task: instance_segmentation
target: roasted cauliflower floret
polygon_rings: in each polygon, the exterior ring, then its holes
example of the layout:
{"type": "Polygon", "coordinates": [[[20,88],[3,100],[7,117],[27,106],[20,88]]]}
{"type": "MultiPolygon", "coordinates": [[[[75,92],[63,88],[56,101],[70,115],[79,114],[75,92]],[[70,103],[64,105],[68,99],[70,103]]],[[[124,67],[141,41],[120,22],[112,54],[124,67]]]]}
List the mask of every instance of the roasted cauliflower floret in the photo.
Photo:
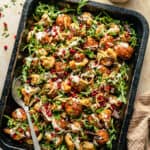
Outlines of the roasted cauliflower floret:
{"type": "Polygon", "coordinates": [[[20,108],[17,108],[16,110],[12,112],[12,116],[15,120],[24,121],[27,119],[26,113],[25,113],[24,109],[20,108]]]}
{"type": "Polygon", "coordinates": [[[62,81],[61,86],[62,90],[67,93],[71,91],[71,87],[68,82],[67,80],[63,82],[62,81]]]}
{"type": "Polygon", "coordinates": [[[124,42],[129,42],[131,37],[130,33],[126,31],[125,31],[121,34],[120,35],[120,39],[124,42]]]}
{"type": "Polygon", "coordinates": [[[55,134],[55,133],[47,131],[45,133],[45,139],[49,142],[54,142],[55,147],[57,147],[62,144],[63,140],[63,136],[61,134],[60,136],[55,134]]]}
{"type": "Polygon", "coordinates": [[[108,130],[102,129],[100,130],[99,130],[95,133],[98,135],[94,137],[96,142],[101,145],[106,144],[109,140],[109,135],[107,131],[108,130]]]}
{"type": "Polygon", "coordinates": [[[81,61],[80,62],[78,61],[73,60],[69,62],[69,66],[71,69],[75,69],[79,67],[83,67],[88,63],[88,59],[86,57],[81,61]]]}
{"type": "Polygon", "coordinates": [[[5,128],[4,131],[5,133],[10,135],[13,140],[19,141],[25,138],[24,130],[22,128],[18,128],[14,127],[14,128],[9,129],[11,128],[5,128]]]}
{"type": "Polygon", "coordinates": [[[134,50],[128,43],[124,42],[121,42],[119,43],[114,47],[115,51],[116,52],[118,57],[122,59],[127,60],[131,58],[133,54],[134,50]]]}
{"type": "Polygon", "coordinates": [[[70,116],[77,117],[81,114],[82,110],[82,105],[80,103],[76,102],[69,100],[71,101],[67,101],[65,104],[65,109],[66,113],[70,116]]]}
{"type": "Polygon", "coordinates": [[[46,69],[48,69],[52,68],[55,64],[55,58],[52,56],[47,57],[43,56],[40,57],[40,58],[42,66],[46,69]]]}
{"type": "Polygon", "coordinates": [[[80,98],[80,102],[83,106],[90,107],[91,105],[91,99],[89,98],[82,98],[81,100],[80,98]]]}
{"type": "Polygon", "coordinates": [[[96,33],[97,38],[98,37],[104,35],[104,34],[106,30],[106,28],[104,24],[101,24],[97,26],[96,33]]]}
{"type": "Polygon", "coordinates": [[[81,143],[80,146],[80,150],[95,150],[94,144],[93,143],[88,141],[85,141],[81,143]]]}
{"type": "Polygon", "coordinates": [[[41,20],[37,23],[40,25],[48,26],[52,25],[52,21],[48,15],[47,13],[44,13],[41,18],[41,20]]]}
{"type": "Polygon", "coordinates": [[[100,62],[101,64],[107,67],[109,67],[113,65],[114,61],[114,59],[110,57],[105,57],[101,59],[100,62]]]}
{"type": "Polygon", "coordinates": [[[55,63],[55,69],[58,74],[66,72],[65,71],[66,65],[67,64],[59,61],[55,63]]]}
{"type": "Polygon", "coordinates": [[[105,35],[102,39],[101,37],[99,44],[100,48],[105,49],[110,48],[114,46],[114,38],[113,37],[109,35],[105,35]]]}
{"type": "Polygon", "coordinates": [[[120,31],[120,29],[118,25],[113,23],[110,25],[110,27],[107,31],[108,34],[113,36],[117,35],[120,31]]]}
{"type": "Polygon", "coordinates": [[[65,141],[67,145],[68,149],[69,150],[75,150],[75,143],[74,145],[72,137],[70,133],[67,133],[65,136],[65,141]]]}
{"type": "Polygon", "coordinates": [[[80,27],[78,23],[71,23],[70,27],[69,27],[71,31],[72,31],[74,35],[78,35],[78,34],[80,31],[80,27]]]}
{"type": "Polygon", "coordinates": [[[80,122],[76,121],[69,125],[70,128],[73,133],[77,133],[81,131],[82,130],[82,126],[80,122]]]}
{"type": "Polygon", "coordinates": [[[36,53],[38,56],[44,56],[48,55],[48,52],[43,48],[41,48],[37,50],[36,53]]]}
{"type": "Polygon", "coordinates": [[[41,78],[39,74],[31,74],[30,76],[31,84],[33,85],[37,85],[41,83],[41,78]]]}
{"type": "Polygon", "coordinates": [[[32,96],[38,92],[39,92],[40,88],[39,87],[35,87],[25,86],[25,87],[21,89],[21,94],[23,95],[23,99],[26,105],[29,105],[30,101],[32,96]]]}
{"type": "Polygon", "coordinates": [[[86,12],[82,13],[82,15],[80,16],[80,20],[84,22],[82,23],[84,23],[90,26],[92,24],[93,18],[92,14],[88,12],[86,12]]]}
{"type": "Polygon", "coordinates": [[[58,15],[58,17],[56,19],[56,25],[57,25],[63,28],[69,28],[72,22],[72,20],[70,16],[66,14],[62,14],[58,15]]]}
{"type": "Polygon", "coordinates": [[[107,129],[108,128],[109,128],[111,122],[112,112],[110,109],[104,109],[99,115],[99,119],[103,121],[107,129]]]}
{"type": "Polygon", "coordinates": [[[86,40],[86,42],[85,42],[83,47],[86,49],[87,48],[91,49],[95,49],[98,48],[98,42],[93,38],[88,36],[86,40]]]}

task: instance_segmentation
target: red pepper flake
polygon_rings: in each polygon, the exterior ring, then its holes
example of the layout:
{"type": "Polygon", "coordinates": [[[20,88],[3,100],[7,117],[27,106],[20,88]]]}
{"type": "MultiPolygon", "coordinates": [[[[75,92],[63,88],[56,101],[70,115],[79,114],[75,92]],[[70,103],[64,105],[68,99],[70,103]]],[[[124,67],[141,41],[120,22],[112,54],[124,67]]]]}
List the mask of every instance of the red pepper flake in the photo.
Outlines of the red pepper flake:
{"type": "Polygon", "coordinates": [[[105,100],[104,97],[105,96],[99,95],[97,98],[98,101],[101,102],[105,100]]]}
{"type": "Polygon", "coordinates": [[[0,11],[0,19],[2,17],[2,13],[0,11]]]}
{"type": "Polygon", "coordinates": [[[79,27],[82,28],[83,26],[83,24],[80,24],[79,27]]]}
{"type": "Polygon", "coordinates": [[[106,92],[110,92],[111,88],[111,86],[110,85],[106,85],[105,87],[104,85],[104,89],[106,92]]]}
{"type": "Polygon", "coordinates": [[[75,54],[76,52],[76,50],[72,48],[70,48],[70,52],[71,54],[75,54]]]}
{"type": "Polygon", "coordinates": [[[9,48],[8,47],[7,45],[4,45],[4,49],[5,51],[9,48]]]}
{"type": "Polygon", "coordinates": [[[8,31],[8,26],[6,22],[3,23],[4,29],[4,31],[8,31]]]}
{"type": "Polygon", "coordinates": [[[16,35],[14,35],[14,39],[16,39],[16,35]]]}
{"type": "Polygon", "coordinates": [[[55,131],[60,131],[59,128],[55,128],[54,127],[55,131]]]}
{"type": "Polygon", "coordinates": [[[92,95],[93,97],[97,95],[99,93],[97,92],[99,91],[95,90],[91,93],[91,97],[92,95]]]}

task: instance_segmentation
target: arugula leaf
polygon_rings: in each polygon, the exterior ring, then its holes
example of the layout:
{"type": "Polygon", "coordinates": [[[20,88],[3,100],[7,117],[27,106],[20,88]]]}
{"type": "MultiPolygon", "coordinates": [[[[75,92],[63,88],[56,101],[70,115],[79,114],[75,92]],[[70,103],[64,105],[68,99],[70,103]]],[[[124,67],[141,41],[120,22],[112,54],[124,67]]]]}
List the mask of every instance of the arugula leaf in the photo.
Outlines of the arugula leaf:
{"type": "Polygon", "coordinates": [[[91,59],[95,58],[95,55],[93,51],[89,49],[87,49],[83,51],[85,55],[89,57],[91,59]]]}
{"type": "Polygon", "coordinates": [[[130,41],[129,41],[131,46],[134,47],[137,45],[137,36],[135,31],[132,27],[130,30],[131,30],[131,36],[130,41]]]}
{"type": "Polygon", "coordinates": [[[108,130],[109,134],[109,140],[106,144],[107,148],[111,150],[112,150],[113,147],[112,146],[114,140],[116,140],[116,132],[117,132],[114,126],[114,121],[112,118],[111,123],[111,128],[108,130]]]}
{"type": "Polygon", "coordinates": [[[80,0],[77,8],[77,14],[81,14],[81,11],[82,7],[83,7],[87,4],[88,0],[80,0]]]}

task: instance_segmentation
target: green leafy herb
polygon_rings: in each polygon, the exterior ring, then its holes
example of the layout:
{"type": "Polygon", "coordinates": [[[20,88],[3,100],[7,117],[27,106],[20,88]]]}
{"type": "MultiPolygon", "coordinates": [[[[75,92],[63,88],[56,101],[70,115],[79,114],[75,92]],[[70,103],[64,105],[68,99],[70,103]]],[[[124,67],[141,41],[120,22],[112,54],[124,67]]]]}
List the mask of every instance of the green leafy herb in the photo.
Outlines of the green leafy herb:
{"type": "Polygon", "coordinates": [[[110,135],[109,140],[107,143],[107,148],[111,150],[112,150],[113,146],[112,148],[113,142],[115,139],[116,141],[116,132],[117,132],[114,126],[114,121],[112,118],[111,123],[111,128],[107,131],[109,131],[109,137],[110,135]]]}
{"type": "Polygon", "coordinates": [[[87,49],[83,51],[85,55],[92,59],[95,58],[95,55],[93,51],[89,49],[87,49]]]}
{"type": "Polygon", "coordinates": [[[134,47],[137,45],[137,36],[135,31],[132,27],[131,29],[131,36],[130,41],[129,41],[131,46],[134,47]]]}
{"type": "Polygon", "coordinates": [[[81,14],[81,11],[82,7],[83,7],[87,4],[88,0],[80,0],[77,8],[77,14],[81,14]]]}

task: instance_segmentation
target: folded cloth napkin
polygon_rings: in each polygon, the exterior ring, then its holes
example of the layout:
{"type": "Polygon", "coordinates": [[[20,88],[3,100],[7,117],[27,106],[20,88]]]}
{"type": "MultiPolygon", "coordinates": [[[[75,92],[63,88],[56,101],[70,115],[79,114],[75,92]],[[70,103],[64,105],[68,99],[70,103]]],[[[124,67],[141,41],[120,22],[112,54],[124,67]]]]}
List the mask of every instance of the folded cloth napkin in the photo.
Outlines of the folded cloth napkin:
{"type": "Polygon", "coordinates": [[[150,94],[145,94],[147,95],[137,97],[135,103],[134,108],[134,112],[131,120],[130,123],[128,131],[127,140],[128,146],[128,150],[150,150],[150,94]]]}

